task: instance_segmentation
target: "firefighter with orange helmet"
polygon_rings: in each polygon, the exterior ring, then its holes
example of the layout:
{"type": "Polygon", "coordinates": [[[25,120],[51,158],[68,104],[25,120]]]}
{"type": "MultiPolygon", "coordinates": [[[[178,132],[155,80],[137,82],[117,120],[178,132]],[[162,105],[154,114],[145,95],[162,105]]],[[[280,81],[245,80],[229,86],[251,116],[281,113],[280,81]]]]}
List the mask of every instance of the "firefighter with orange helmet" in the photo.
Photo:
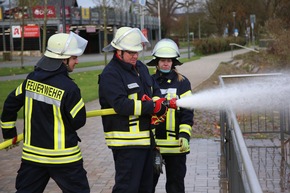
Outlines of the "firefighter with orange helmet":
{"type": "MultiPolygon", "coordinates": [[[[170,107],[167,112],[165,121],[155,126],[155,140],[157,148],[160,152],[165,163],[166,175],[166,192],[175,193],[185,193],[184,180],[186,173],[186,154],[190,153],[190,148],[189,144],[193,122],[193,111],[188,109],[180,108],[174,109],[170,107]]],[[[183,64],[178,59],[180,55],[178,47],[173,40],[165,38],[159,41],[155,46],[152,53],[154,57],[147,65],[150,66],[156,66],[156,73],[152,77],[157,82],[161,89],[162,97],[166,98],[169,101],[175,98],[182,98],[191,95],[191,85],[188,79],[177,71],[176,66],[183,64]]],[[[156,186],[160,175],[161,170],[160,166],[155,167],[154,178],[154,186],[156,186]]],[[[152,192],[156,192],[154,187],[152,192]]]]}
{"type": "Polygon", "coordinates": [[[38,193],[43,192],[50,178],[54,180],[63,192],[78,193],[89,193],[90,189],[83,163],[82,155],[78,143],[80,140],[76,131],[86,124],[86,112],[84,102],[81,96],[80,90],[67,73],[72,71],[78,62],[78,56],[82,55],[87,45],[87,41],[79,36],[71,32],[70,34],[61,33],[51,36],[48,41],[48,45],[43,57],[37,63],[34,71],[30,73],[24,81],[13,91],[8,96],[4,104],[3,111],[1,117],[1,126],[4,139],[17,138],[16,122],[17,118],[17,113],[23,106],[24,116],[24,136],[22,154],[22,162],[16,180],[16,188],[18,193],[38,193]]]}

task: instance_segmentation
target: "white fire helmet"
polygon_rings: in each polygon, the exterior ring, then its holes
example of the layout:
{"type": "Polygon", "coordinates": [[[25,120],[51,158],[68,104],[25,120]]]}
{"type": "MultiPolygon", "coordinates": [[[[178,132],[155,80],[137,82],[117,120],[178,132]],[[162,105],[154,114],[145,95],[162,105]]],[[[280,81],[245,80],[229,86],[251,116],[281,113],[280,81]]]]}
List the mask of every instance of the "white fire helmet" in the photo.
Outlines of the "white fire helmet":
{"type": "Polygon", "coordinates": [[[143,43],[144,43],[149,46],[150,44],[146,37],[143,34],[138,28],[124,27],[122,27],[117,30],[117,31],[114,38],[110,44],[103,48],[103,51],[107,52],[116,50],[126,50],[131,51],[138,52],[143,50],[143,43]]]}
{"type": "Polygon", "coordinates": [[[155,46],[152,52],[152,55],[156,57],[163,58],[176,58],[180,57],[180,53],[177,45],[173,40],[166,38],[161,40],[155,45],[155,46]]]}
{"type": "Polygon", "coordinates": [[[153,59],[146,64],[149,66],[158,66],[159,59],[162,58],[168,58],[172,59],[172,67],[175,68],[175,66],[179,66],[183,64],[177,59],[181,56],[180,55],[179,49],[177,45],[173,40],[166,38],[162,39],[155,45],[155,46],[152,52],[153,59]]]}
{"type": "Polygon", "coordinates": [[[88,41],[76,34],[72,32],[69,33],[71,34],[64,33],[60,33],[53,35],[49,38],[47,48],[44,54],[47,57],[57,59],[64,59],[69,58],[72,56],[79,56],[83,54],[87,45],[88,41]]]}

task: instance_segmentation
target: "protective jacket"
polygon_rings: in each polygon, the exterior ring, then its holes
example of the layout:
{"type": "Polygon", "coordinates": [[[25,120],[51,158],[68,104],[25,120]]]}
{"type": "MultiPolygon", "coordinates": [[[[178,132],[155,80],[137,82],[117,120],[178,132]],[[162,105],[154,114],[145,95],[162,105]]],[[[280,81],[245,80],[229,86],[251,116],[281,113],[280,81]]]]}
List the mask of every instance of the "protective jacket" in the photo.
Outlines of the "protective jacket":
{"type": "MultiPolygon", "coordinates": [[[[178,140],[181,137],[187,138],[189,142],[191,134],[193,122],[193,110],[190,110],[182,108],[178,108],[177,110],[169,108],[166,117],[166,121],[161,123],[155,127],[155,138],[156,144],[160,149],[160,153],[164,155],[189,153],[190,149],[186,152],[180,152],[180,148],[178,140]]],[[[157,70],[156,74],[152,75],[152,76],[156,81],[160,87],[161,91],[163,97],[167,98],[167,100],[174,98],[182,98],[187,96],[191,94],[191,85],[188,79],[183,76],[183,81],[178,81],[178,74],[173,70],[169,73],[163,73],[157,70]]]]}
{"type": "Polygon", "coordinates": [[[161,95],[159,87],[150,75],[147,67],[142,62],[137,61],[136,67],[119,59],[115,54],[112,59],[99,76],[99,100],[102,109],[113,108],[118,113],[114,115],[102,116],[103,127],[105,135],[106,142],[109,148],[121,148],[144,147],[150,147],[150,125],[151,115],[154,109],[154,105],[153,101],[142,101],[141,99],[144,94],[148,95],[151,98],[157,98],[161,95]]]}
{"type": "Polygon", "coordinates": [[[22,157],[22,161],[39,164],[50,164],[54,165],[72,163],[82,161],[82,155],[78,143],[79,139],[76,130],[85,125],[86,119],[86,113],[85,106],[78,87],[69,76],[65,66],[63,64],[58,70],[51,72],[45,71],[37,67],[35,71],[29,74],[22,84],[19,85],[14,91],[10,93],[5,102],[1,119],[1,125],[4,139],[14,138],[17,134],[16,127],[17,112],[23,107],[24,117],[24,135],[22,157]]]}

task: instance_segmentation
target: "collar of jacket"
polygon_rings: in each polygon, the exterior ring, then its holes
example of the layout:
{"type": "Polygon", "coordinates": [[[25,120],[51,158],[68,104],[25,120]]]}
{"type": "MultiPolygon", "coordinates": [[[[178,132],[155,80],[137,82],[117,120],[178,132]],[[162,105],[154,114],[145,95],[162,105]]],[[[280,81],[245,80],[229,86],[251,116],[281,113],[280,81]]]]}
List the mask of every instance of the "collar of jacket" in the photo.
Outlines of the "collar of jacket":
{"type": "Polygon", "coordinates": [[[59,74],[63,74],[70,78],[71,80],[71,77],[69,77],[69,74],[65,65],[62,64],[57,70],[53,71],[46,71],[39,68],[36,68],[33,72],[28,75],[28,78],[34,77],[37,80],[43,80],[49,78],[53,76],[57,76],[59,74]]]}
{"type": "Polygon", "coordinates": [[[121,67],[128,71],[134,70],[134,68],[135,68],[139,69],[141,64],[140,63],[138,59],[135,66],[131,65],[133,64],[127,63],[125,62],[118,57],[114,54],[113,56],[113,60],[115,60],[115,62],[119,63],[121,67]]]}
{"type": "Polygon", "coordinates": [[[156,73],[156,78],[158,79],[162,78],[163,79],[169,80],[170,78],[170,80],[175,79],[173,78],[177,75],[175,71],[173,70],[172,70],[168,73],[162,73],[161,71],[157,70],[156,73]]]}

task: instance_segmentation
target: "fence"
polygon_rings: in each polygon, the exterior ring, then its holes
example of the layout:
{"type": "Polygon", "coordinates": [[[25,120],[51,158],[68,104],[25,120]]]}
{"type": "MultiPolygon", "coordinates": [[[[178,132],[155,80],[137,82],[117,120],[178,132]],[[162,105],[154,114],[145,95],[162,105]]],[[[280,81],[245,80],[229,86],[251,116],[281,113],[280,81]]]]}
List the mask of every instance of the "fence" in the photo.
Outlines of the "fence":
{"type": "MultiPolygon", "coordinates": [[[[268,192],[279,192],[278,189],[282,192],[289,189],[289,156],[287,153],[289,150],[289,141],[285,135],[290,135],[290,116],[289,107],[288,109],[285,103],[285,108],[281,109],[268,109],[266,110],[256,109],[246,112],[238,113],[230,108],[220,111],[221,137],[221,151],[225,161],[225,170],[221,172],[221,177],[228,180],[228,189],[230,193],[263,193],[262,188],[268,192]],[[249,136],[261,137],[266,140],[251,140],[245,139],[244,135],[249,136]],[[267,144],[267,140],[270,135],[272,139],[271,143],[267,144]],[[254,157],[259,157],[254,164],[252,160],[254,157]],[[274,177],[267,174],[271,173],[274,177]]],[[[261,74],[257,75],[235,75],[221,76],[219,77],[222,88],[228,83],[232,81],[255,78],[259,77],[262,79],[271,76],[278,76],[281,74],[261,74]]]]}

